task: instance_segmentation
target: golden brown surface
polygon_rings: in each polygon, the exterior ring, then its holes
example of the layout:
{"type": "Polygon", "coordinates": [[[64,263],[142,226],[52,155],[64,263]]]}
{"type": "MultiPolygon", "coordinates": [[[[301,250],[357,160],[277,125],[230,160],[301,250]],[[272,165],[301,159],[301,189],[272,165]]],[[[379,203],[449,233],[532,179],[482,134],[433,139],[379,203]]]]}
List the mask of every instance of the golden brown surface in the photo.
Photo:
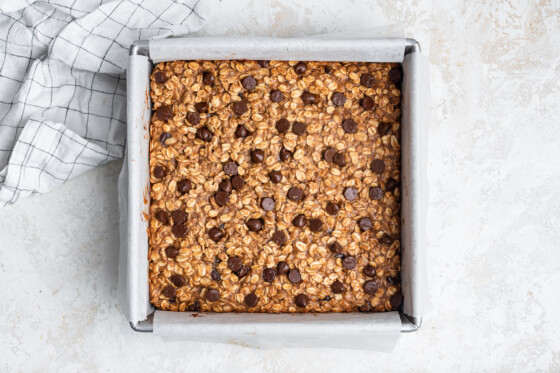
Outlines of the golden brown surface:
{"type": "Polygon", "coordinates": [[[397,64],[306,62],[306,72],[298,75],[294,70],[295,62],[272,61],[265,69],[255,61],[176,61],[157,64],[151,77],[151,96],[154,111],[150,129],[151,212],[149,234],[149,274],[151,302],[159,309],[181,311],[305,312],[384,311],[396,309],[400,303],[400,226],[399,221],[400,179],[400,90],[395,83],[400,79],[397,64]],[[228,160],[238,163],[238,174],[244,181],[244,187],[230,192],[227,204],[220,208],[215,199],[219,182],[231,178],[224,173],[223,166],[228,160]],[[302,282],[293,284],[286,274],[277,273],[271,283],[263,280],[263,269],[276,267],[281,260],[300,272],[302,282]],[[291,223],[297,214],[303,214],[309,219],[321,219],[322,226],[319,232],[311,232],[309,224],[298,228],[291,223]],[[228,267],[228,260],[236,255],[249,272],[241,278],[228,267]],[[330,146],[347,161],[343,167],[324,159],[323,153],[330,146]],[[303,200],[295,202],[286,197],[290,187],[299,187],[303,193],[303,200]],[[263,219],[263,229],[257,232],[248,231],[246,222],[250,219],[263,219]],[[181,233],[175,218],[182,220],[178,209],[187,213],[185,237],[176,237],[181,233]],[[205,126],[214,134],[208,143],[196,137],[196,132],[205,126]],[[343,131],[342,122],[349,117],[358,124],[354,134],[343,131]],[[290,121],[290,130],[280,134],[275,125],[281,117],[290,121]],[[178,181],[189,179],[193,188],[183,195],[178,190],[178,181]],[[344,188],[356,187],[359,195],[353,202],[344,197],[344,188]],[[284,232],[288,240],[281,247],[271,239],[276,231],[284,232]],[[254,163],[249,152],[256,149],[264,150],[264,162],[254,163]],[[273,211],[265,211],[260,204],[264,197],[274,198],[275,204],[273,211]],[[346,99],[344,106],[334,106],[332,99],[333,92],[343,93],[346,99]],[[372,171],[370,165],[373,159],[381,159],[386,167],[381,173],[372,171]],[[245,89],[240,81],[247,76],[255,77],[257,85],[252,89],[245,89]],[[209,238],[208,231],[216,227],[225,235],[216,243],[209,238]],[[233,109],[233,103],[244,100],[248,110],[240,116],[233,109]],[[357,221],[364,217],[371,218],[373,229],[363,231],[357,221]],[[301,96],[304,91],[314,93],[316,103],[304,105],[301,96]],[[357,264],[351,270],[343,267],[342,258],[353,255],[357,264]],[[196,120],[194,104],[208,102],[208,113],[200,113],[196,120]],[[250,131],[246,138],[238,138],[234,133],[240,123],[250,131]],[[325,211],[329,202],[338,203],[340,210],[334,217],[325,211]],[[284,177],[280,183],[271,183],[269,171],[280,171],[284,177]],[[298,136],[294,132],[294,122],[306,123],[306,133],[298,136]],[[281,90],[285,97],[278,103],[272,101],[269,93],[274,90],[281,90]],[[294,153],[285,161],[280,161],[279,155],[282,145],[294,153]],[[307,294],[307,307],[296,306],[295,297],[300,294],[307,294]],[[342,245],[342,253],[336,256],[328,247],[335,240],[342,245]],[[375,101],[373,109],[365,111],[362,101],[368,95],[375,101]],[[244,298],[252,293],[258,297],[257,305],[249,308],[244,298]],[[210,72],[216,77],[213,85],[203,83],[203,72],[210,72]],[[369,72],[374,79],[372,89],[364,86],[363,75],[369,72]],[[343,284],[343,294],[334,294],[331,285],[338,280],[343,284]],[[380,200],[370,198],[370,187],[381,187],[380,200]],[[376,270],[373,276],[363,275],[364,267],[369,264],[376,270]],[[169,258],[170,247],[178,248],[177,257],[169,258]],[[374,291],[364,292],[364,283],[369,280],[374,291]],[[170,135],[162,144],[162,132],[170,135]],[[212,295],[220,298],[212,302],[212,295]]]}

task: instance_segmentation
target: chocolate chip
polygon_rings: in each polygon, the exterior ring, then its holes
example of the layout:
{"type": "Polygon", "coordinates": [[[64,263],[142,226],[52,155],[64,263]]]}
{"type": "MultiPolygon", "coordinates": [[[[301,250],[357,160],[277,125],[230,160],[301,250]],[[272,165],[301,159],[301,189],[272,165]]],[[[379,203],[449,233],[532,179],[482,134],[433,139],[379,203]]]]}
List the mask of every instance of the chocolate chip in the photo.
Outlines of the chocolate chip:
{"type": "Polygon", "coordinates": [[[389,71],[389,80],[395,84],[399,83],[400,82],[402,78],[402,74],[399,68],[394,68],[389,71]]]}
{"type": "Polygon", "coordinates": [[[298,62],[294,67],[294,72],[295,70],[296,74],[300,75],[304,74],[307,68],[306,64],[303,62],[298,62]]]}
{"type": "Polygon", "coordinates": [[[231,180],[233,188],[234,188],[237,190],[241,190],[244,185],[244,180],[238,175],[234,175],[231,180]]]}
{"type": "Polygon", "coordinates": [[[155,166],[153,172],[154,177],[159,178],[160,178],[164,177],[166,173],[165,169],[161,166],[157,165],[159,166],[155,166]]]}
{"type": "Polygon", "coordinates": [[[352,119],[345,119],[342,123],[343,130],[347,133],[353,134],[354,133],[357,131],[357,123],[352,119]]]}
{"type": "Polygon", "coordinates": [[[276,123],[276,128],[278,132],[283,133],[287,133],[290,128],[290,123],[287,119],[283,118],[280,118],[276,123]]]}
{"type": "Polygon", "coordinates": [[[218,242],[220,239],[224,237],[224,232],[220,229],[216,227],[212,227],[208,232],[208,234],[211,240],[215,241],[213,242],[218,242]]]}
{"type": "Polygon", "coordinates": [[[224,164],[223,169],[226,175],[233,175],[237,174],[238,167],[237,163],[233,162],[234,161],[229,161],[224,164]]]}
{"type": "Polygon", "coordinates": [[[187,307],[188,312],[189,311],[192,312],[199,312],[200,310],[200,304],[197,300],[187,307]]]}
{"type": "Polygon", "coordinates": [[[307,306],[309,302],[309,296],[308,296],[305,294],[300,294],[295,297],[295,302],[296,306],[303,308],[307,306]]]}
{"type": "Polygon", "coordinates": [[[374,100],[372,97],[368,96],[366,96],[362,101],[362,105],[364,109],[369,111],[373,109],[374,105],[374,100]]]}
{"type": "Polygon", "coordinates": [[[174,210],[171,215],[174,222],[174,224],[178,224],[183,223],[187,220],[187,214],[185,211],[181,210],[174,210]]]}
{"type": "Polygon", "coordinates": [[[161,84],[167,81],[167,78],[163,72],[159,71],[157,71],[154,75],[154,79],[156,83],[161,84]]]}
{"type": "Polygon", "coordinates": [[[172,229],[173,234],[177,237],[180,238],[186,237],[188,230],[185,224],[175,224],[172,229]]]}
{"type": "Polygon", "coordinates": [[[220,294],[218,290],[214,289],[209,289],[206,294],[206,300],[210,302],[214,302],[220,299],[220,294]]]}
{"type": "Polygon", "coordinates": [[[316,103],[317,99],[316,95],[311,93],[307,91],[305,91],[301,96],[302,102],[303,100],[304,105],[307,105],[316,103]]]}
{"type": "Polygon", "coordinates": [[[372,227],[372,223],[371,219],[367,217],[363,217],[358,220],[358,224],[361,230],[363,231],[367,231],[371,229],[372,227]]]}
{"type": "Polygon", "coordinates": [[[218,184],[219,189],[224,192],[229,193],[232,191],[232,184],[230,180],[228,179],[226,179],[224,180],[218,184]]]}
{"type": "Polygon", "coordinates": [[[192,188],[192,184],[190,180],[188,179],[183,179],[177,183],[177,188],[180,194],[185,194],[189,192],[192,188]]]}
{"type": "Polygon", "coordinates": [[[365,73],[364,75],[363,73],[360,80],[362,85],[366,86],[368,88],[372,88],[375,82],[375,78],[369,73],[365,73]]]}
{"type": "Polygon", "coordinates": [[[288,273],[290,269],[288,264],[284,261],[280,261],[277,266],[277,271],[278,269],[279,274],[284,274],[288,273]]]}
{"type": "Polygon", "coordinates": [[[301,282],[302,280],[301,276],[298,270],[296,269],[291,269],[288,273],[288,279],[293,283],[297,284],[301,282]]]}
{"type": "Polygon", "coordinates": [[[221,275],[218,270],[214,269],[213,269],[211,273],[211,278],[215,281],[220,281],[221,279],[221,275]]]}
{"type": "Polygon", "coordinates": [[[172,107],[168,106],[162,106],[157,110],[156,114],[159,119],[165,122],[166,121],[170,120],[173,116],[173,112],[172,107]]]}
{"type": "Polygon", "coordinates": [[[249,270],[247,269],[249,268],[244,265],[242,265],[240,269],[234,273],[238,276],[239,280],[247,275],[249,270]]]}
{"type": "Polygon", "coordinates": [[[328,245],[328,249],[334,254],[341,254],[343,250],[342,246],[341,245],[338,241],[335,241],[328,245]]]}
{"type": "Polygon", "coordinates": [[[185,285],[186,284],[186,280],[184,276],[176,274],[170,277],[170,281],[177,287],[181,287],[185,285]]]}
{"type": "Polygon", "coordinates": [[[197,130],[196,135],[197,138],[203,141],[208,142],[212,139],[213,135],[213,133],[206,127],[202,127],[197,130]]]}
{"type": "Polygon", "coordinates": [[[356,188],[354,187],[347,187],[346,189],[345,187],[343,194],[346,199],[350,201],[354,201],[357,197],[358,196],[358,192],[356,188]]]}
{"type": "Polygon", "coordinates": [[[334,158],[334,157],[336,153],[335,149],[331,147],[327,147],[323,152],[323,159],[328,162],[333,162],[334,158]]]}
{"type": "MultiPolygon", "coordinates": [[[[196,110],[200,113],[204,113],[208,112],[208,103],[204,102],[199,102],[194,105],[196,110]]],[[[187,119],[188,121],[188,116],[187,119]]]]}
{"type": "Polygon", "coordinates": [[[369,191],[369,195],[370,199],[375,200],[379,200],[382,198],[383,194],[383,192],[381,188],[379,187],[370,187],[369,191]]]}
{"type": "Polygon", "coordinates": [[[392,308],[397,308],[401,305],[403,298],[401,293],[396,293],[391,296],[390,301],[392,308]]]}
{"type": "Polygon", "coordinates": [[[293,219],[292,224],[296,227],[302,227],[306,225],[307,223],[307,219],[304,214],[299,214],[293,219]]]}
{"type": "Polygon", "coordinates": [[[249,230],[255,232],[257,232],[261,230],[263,226],[263,222],[262,219],[249,219],[246,224],[249,230]]]}
{"type": "Polygon", "coordinates": [[[237,256],[234,256],[229,258],[227,263],[228,267],[231,271],[237,271],[241,268],[242,264],[242,262],[241,258],[237,256]]]}
{"type": "Polygon", "coordinates": [[[180,251],[179,249],[173,246],[168,246],[165,250],[166,256],[171,259],[173,259],[177,257],[179,255],[180,251]]]}
{"type": "Polygon", "coordinates": [[[260,149],[255,149],[257,150],[252,150],[250,154],[251,156],[251,160],[255,163],[261,163],[264,161],[265,155],[264,151],[260,149]]]}
{"type": "Polygon", "coordinates": [[[266,197],[261,200],[261,208],[262,208],[266,211],[271,211],[273,210],[275,206],[275,202],[273,198],[267,197],[266,197]]]}
{"type": "Polygon", "coordinates": [[[365,293],[371,295],[375,295],[376,291],[377,291],[378,287],[377,283],[373,280],[369,280],[365,282],[363,288],[365,293]]]}
{"type": "Polygon", "coordinates": [[[257,83],[255,78],[251,76],[246,76],[248,77],[243,78],[242,82],[242,86],[246,89],[248,90],[252,90],[256,87],[257,83]]]}
{"type": "Polygon", "coordinates": [[[345,94],[337,92],[333,94],[331,98],[334,105],[337,106],[342,106],[345,104],[346,100],[345,94]]]}
{"type": "Polygon", "coordinates": [[[252,308],[256,306],[258,302],[258,297],[253,293],[249,293],[251,294],[246,295],[244,299],[244,303],[250,308],[252,308]]]}
{"type": "Polygon", "coordinates": [[[286,161],[292,154],[293,153],[284,147],[282,147],[279,154],[279,157],[282,162],[286,161]]]}
{"type": "Polygon", "coordinates": [[[343,283],[338,280],[337,280],[331,284],[331,289],[333,293],[337,294],[341,294],[345,292],[345,288],[343,284],[343,283]]]}
{"type": "Polygon", "coordinates": [[[368,301],[366,301],[363,305],[358,308],[358,311],[361,312],[372,312],[373,310],[373,309],[370,302],[368,301]]]}
{"type": "Polygon", "coordinates": [[[343,259],[342,260],[342,266],[346,269],[353,269],[356,265],[357,263],[355,257],[351,256],[348,256],[343,259]]]}
{"type": "Polygon", "coordinates": [[[170,133],[166,132],[162,132],[160,135],[159,140],[162,145],[165,145],[165,141],[173,136],[170,133]]]}
{"type": "Polygon", "coordinates": [[[217,204],[222,207],[222,206],[226,205],[229,199],[229,195],[228,193],[223,191],[220,191],[216,193],[214,197],[217,204]]]}
{"type": "Polygon", "coordinates": [[[272,171],[268,174],[271,181],[271,182],[276,184],[282,181],[282,173],[279,171],[272,171]]]}
{"type": "Polygon", "coordinates": [[[311,219],[310,222],[310,230],[313,232],[319,232],[321,229],[323,224],[321,220],[322,219],[311,219]]]}
{"type": "Polygon", "coordinates": [[[326,207],[326,212],[330,215],[337,215],[340,209],[339,205],[335,203],[328,203],[326,207]]]}
{"type": "Polygon", "coordinates": [[[376,271],[374,267],[368,264],[364,267],[363,272],[364,276],[373,277],[375,277],[376,273],[376,271]]]}
{"type": "Polygon", "coordinates": [[[394,241],[394,239],[390,236],[388,234],[385,234],[379,239],[379,243],[383,245],[391,245],[394,241]]]}
{"type": "Polygon", "coordinates": [[[265,60],[259,60],[256,62],[260,65],[259,66],[264,68],[269,66],[270,62],[271,61],[265,60]]]}
{"type": "Polygon", "coordinates": [[[249,134],[248,130],[247,129],[244,125],[238,125],[238,126],[235,132],[237,138],[244,138],[248,136],[249,134]]]}
{"type": "Polygon", "coordinates": [[[272,238],[273,242],[274,242],[280,246],[283,246],[287,241],[287,237],[285,233],[281,231],[277,231],[273,234],[272,238]]]}
{"type": "Polygon", "coordinates": [[[270,99],[274,102],[280,102],[283,100],[284,96],[282,92],[278,90],[272,90],[270,94],[270,99]]]}
{"type": "Polygon", "coordinates": [[[248,110],[247,103],[246,105],[245,101],[237,101],[239,102],[234,102],[232,106],[232,110],[235,111],[233,112],[240,116],[247,112],[248,110]]]}
{"type": "Polygon", "coordinates": [[[200,116],[195,112],[188,112],[186,117],[187,121],[188,122],[193,125],[198,125],[200,122],[200,116]]]}
{"type": "Polygon", "coordinates": [[[331,74],[332,70],[330,66],[326,65],[323,68],[325,73],[327,74],[331,74]]]}
{"type": "Polygon", "coordinates": [[[335,164],[341,167],[347,166],[346,165],[347,163],[345,155],[342,153],[338,153],[334,156],[333,160],[335,164]]]}
{"type": "Polygon", "coordinates": [[[381,124],[380,122],[377,128],[378,133],[380,136],[384,136],[387,135],[392,128],[392,123],[388,122],[382,122],[381,124]]]}
{"type": "Polygon", "coordinates": [[[276,277],[276,269],[274,268],[267,268],[263,270],[262,277],[265,282],[267,282],[271,283],[276,277]]]}
{"type": "Polygon", "coordinates": [[[297,135],[302,135],[306,133],[307,126],[305,123],[299,122],[295,122],[293,126],[292,131],[297,135]]]}
{"type": "Polygon", "coordinates": [[[386,279],[387,282],[393,285],[395,285],[399,283],[400,282],[398,276],[397,277],[391,276],[387,276],[386,279]]]}
{"type": "Polygon", "coordinates": [[[176,294],[176,289],[174,286],[168,285],[164,287],[163,292],[164,296],[171,298],[175,296],[176,294]]]}
{"type": "Polygon", "coordinates": [[[289,199],[295,202],[302,200],[303,196],[302,190],[297,187],[291,187],[288,191],[287,196],[289,199]]]}
{"type": "Polygon", "coordinates": [[[160,210],[156,212],[155,216],[157,220],[158,220],[165,225],[167,225],[169,220],[168,218],[168,214],[164,211],[162,210],[160,210]]]}
{"type": "Polygon", "coordinates": [[[398,186],[398,182],[394,179],[393,178],[389,178],[386,183],[386,190],[390,192],[393,192],[396,188],[398,186]]]}
{"type": "Polygon", "coordinates": [[[214,85],[215,79],[215,77],[213,73],[209,72],[204,72],[203,75],[203,83],[206,85],[214,85]]]}
{"type": "Polygon", "coordinates": [[[328,295],[326,296],[322,299],[319,300],[321,301],[330,301],[332,298],[328,295]]]}
{"type": "Polygon", "coordinates": [[[371,171],[375,173],[382,173],[385,169],[385,164],[383,160],[379,159],[375,159],[371,161],[370,167],[371,171]]]}

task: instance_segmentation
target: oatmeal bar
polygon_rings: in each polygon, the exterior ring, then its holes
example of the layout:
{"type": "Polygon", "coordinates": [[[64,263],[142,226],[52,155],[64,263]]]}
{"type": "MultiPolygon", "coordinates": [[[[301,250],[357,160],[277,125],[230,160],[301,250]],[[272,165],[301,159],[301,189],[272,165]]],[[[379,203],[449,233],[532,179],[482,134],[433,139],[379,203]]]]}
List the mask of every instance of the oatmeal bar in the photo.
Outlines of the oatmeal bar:
{"type": "Polygon", "coordinates": [[[177,311],[251,312],[317,312],[386,311],[398,309],[402,301],[400,282],[400,89],[401,71],[398,64],[277,61],[234,61],[176,61],[157,64],[151,76],[151,96],[153,107],[150,129],[150,173],[149,266],[150,300],[158,309],[177,311]]]}

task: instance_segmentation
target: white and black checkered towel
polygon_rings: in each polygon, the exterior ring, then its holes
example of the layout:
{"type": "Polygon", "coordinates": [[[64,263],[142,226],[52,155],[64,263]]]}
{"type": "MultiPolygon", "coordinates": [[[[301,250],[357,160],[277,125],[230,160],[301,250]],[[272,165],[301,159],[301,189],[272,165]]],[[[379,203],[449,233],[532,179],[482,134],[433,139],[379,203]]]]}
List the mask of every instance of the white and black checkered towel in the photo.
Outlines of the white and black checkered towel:
{"type": "Polygon", "coordinates": [[[135,40],[187,34],[200,28],[208,11],[208,0],[47,0],[43,1],[23,0],[0,0],[0,206],[13,203],[23,197],[37,193],[46,193],[70,179],[109,161],[123,157],[126,135],[126,91],[125,72],[130,44],[135,40]]]}

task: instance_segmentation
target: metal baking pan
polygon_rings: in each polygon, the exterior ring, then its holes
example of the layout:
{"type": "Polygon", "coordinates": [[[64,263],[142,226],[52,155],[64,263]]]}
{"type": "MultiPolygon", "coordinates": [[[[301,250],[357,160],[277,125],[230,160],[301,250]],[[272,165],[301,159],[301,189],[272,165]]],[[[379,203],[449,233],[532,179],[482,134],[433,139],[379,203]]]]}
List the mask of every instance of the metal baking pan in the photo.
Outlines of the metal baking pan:
{"type": "MultiPolygon", "coordinates": [[[[421,52],[419,43],[413,39],[402,39],[404,46],[402,61],[371,61],[376,62],[401,62],[403,68],[401,138],[401,250],[402,255],[401,282],[403,301],[399,311],[401,332],[414,332],[421,326],[425,288],[425,220],[427,192],[425,172],[429,91],[427,73],[427,63],[421,52]]],[[[159,58],[154,62],[150,53],[151,41],[137,41],[130,48],[130,63],[127,72],[128,106],[128,140],[125,166],[129,179],[128,186],[119,195],[129,203],[124,218],[128,227],[127,234],[121,236],[121,248],[124,240],[125,251],[121,249],[119,277],[119,291],[122,295],[121,303],[133,329],[139,332],[152,332],[154,328],[154,314],[167,311],[155,310],[149,302],[147,251],[148,243],[146,228],[149,202],[148,154],[149,134],[148,129],[151,113],[149,76],[155,63],[166,59],[159,58]],[[131,60],[140,58],[142,62],[141,68],[131,60]],[[144,103],[139,111],[137,102],[140,98],[144,103]]],[[[258,59],[253,56],[231,54],[231,59],[258,59]]],[[[364,46],[374,48],[377,43],[361,40],[364,46]]],[[[332,52],[327,60],[336,61],[349,59],[336,59],[332,52]]],[[[251,314],[253,319],[266,318],[261,314],[251,314]]],[[[172,57],[167,60],[179,59],[172,57]]],[[[173,41],[180,42],[180,38],[173,41]]]]}

